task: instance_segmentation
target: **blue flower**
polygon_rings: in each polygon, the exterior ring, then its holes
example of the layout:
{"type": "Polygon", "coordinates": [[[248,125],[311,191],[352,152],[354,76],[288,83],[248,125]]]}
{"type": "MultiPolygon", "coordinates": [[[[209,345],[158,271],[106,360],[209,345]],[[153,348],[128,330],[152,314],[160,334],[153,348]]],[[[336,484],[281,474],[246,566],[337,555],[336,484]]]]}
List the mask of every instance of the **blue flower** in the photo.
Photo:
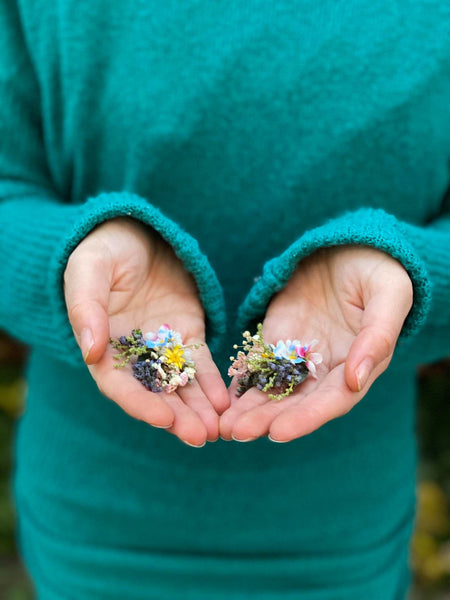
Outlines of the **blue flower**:
{"type": "Polygon", "coordinates": [[[279,340],[277,344],[273,349],[274,354],[276,359],[286,359],[290,361],[295,364],[305,362],[305,358],[298,355],[297,349],[301,343],[297,340],[293,340],[295,341],[287,340],[285,343],[283,340],[279,340]]]}
{"type": "Polygon", "coordinates": [[[273,347],[273,352],[275,356],[275,358],[279,359],[284,358],[288,358],[288,349],[286,346],[285,342],[281,340],[280,339],[275,347],[273,347]]]}
{"type": "Polygon", "coordinates": [[[166,346],[178,345],[182,345],[182,341],[181,337],[179,333],[171,329],[168,325],[165,324],[161,326],[156,334],[152,332],[148,332],[144,335],[145,339],[146,346],[151,349],[160,349],[166,346]]]}

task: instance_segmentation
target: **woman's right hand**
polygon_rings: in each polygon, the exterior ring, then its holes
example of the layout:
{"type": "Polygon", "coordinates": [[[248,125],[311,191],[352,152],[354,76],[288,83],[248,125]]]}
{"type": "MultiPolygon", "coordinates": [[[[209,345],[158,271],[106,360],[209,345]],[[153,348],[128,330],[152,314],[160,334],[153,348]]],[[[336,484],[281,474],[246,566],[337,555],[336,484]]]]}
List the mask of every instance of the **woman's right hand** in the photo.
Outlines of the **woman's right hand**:
{"type": "Polygon", "coordinates": [[[219,415],[229,406],[229,397],[225,385],[205,343],[205,319],[196,284],[168,244],[156,233],[138,221],[125,217],[119,217],[99,225],[76,247],[69,259],[64,276],[64,290],[69,319],[86,363],[101,392],[122,407],[129,415],[156,427],[165,428],[189,445],[200,447],[207,441],[215,441],[219,434],[219,415]],[[138,328],[144,331],[156,331],[164,322],[180,333],[184,344],[203,344],[200,348],[191,351],[197,370],[195,381],[170,393],[151,393],[126,369],[115,369],[113,356],[116,352],[109,343],[109,338],[130,335],[132,329],[138,328]]]}

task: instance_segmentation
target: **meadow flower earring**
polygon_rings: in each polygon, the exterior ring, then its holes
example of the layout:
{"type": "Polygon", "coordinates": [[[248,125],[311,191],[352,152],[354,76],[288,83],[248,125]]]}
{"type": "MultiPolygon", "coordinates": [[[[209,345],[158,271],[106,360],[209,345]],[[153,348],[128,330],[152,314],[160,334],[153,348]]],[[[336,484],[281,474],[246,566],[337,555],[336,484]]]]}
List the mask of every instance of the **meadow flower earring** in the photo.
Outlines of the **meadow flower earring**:
{"type": "Polygon", "coordinates": [[[157,333],[150,332],[143,334],[141,329],[133,329],[130,336],[121,336],[117,340],[110,338],[110,344],[120,352],[113,357],[120,362],[114,365],[117,368],[123,367],[131,361],[133,374],[148,390],[155,393],[162,392],[170,393],[191,382],[195,379],[196,368],[191,356],[190,349],[200,348],[201,344],[189,345],[184,345],[180,334],[165,324],[159,328],[157,333]]]}
{"type": "MultiPolygon", "coordinates": [[[[232,377],[237,375],[238,387],[236,394],[239,397],[252,387],[264,392],[269,392],[270,400],[280,400],[293,392],[294,388],[306,379],[310,375],[316,379],[316,366],[322,362],[322,354],[311,351],[317,343],[317,339],[307,344],[303,344],[298,340],[279,340],[276,345],[264,343],[261,324],[258,324],[257,333],[253,337],[247,330],[243,334],[243,351],[238,352],[237,357],[231,356],[232,364],[229,368],[228,375],[232,377]]],[[[239,346],[235,344],[234,348],[238,350],[239,346]]]]}

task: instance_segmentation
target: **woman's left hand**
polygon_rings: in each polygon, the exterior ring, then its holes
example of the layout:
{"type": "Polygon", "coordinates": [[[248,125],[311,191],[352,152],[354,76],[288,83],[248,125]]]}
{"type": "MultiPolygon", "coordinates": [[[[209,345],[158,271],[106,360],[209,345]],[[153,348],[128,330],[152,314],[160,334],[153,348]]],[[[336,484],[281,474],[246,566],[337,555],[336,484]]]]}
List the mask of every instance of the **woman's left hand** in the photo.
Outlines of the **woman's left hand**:
{"type": "Polygon", "coordinates": [[[232,406],[222,414],[220,421],[221,436],[225,439],[248,441],[268,434],[273,441],[286,442],[310,433],[329,421],[345,414],[364,397],[373,382],[388,366],[404,321],[412,306],[413,296],[412,282],[403,266],[388,254],[370,247],[354,246],[342,246],[319,250],[301,262],[285,288],[272,299],[263,322],[264,341],[276,344],[279,339],[299,339],[304,345],[316,338],[319,342],[315,350],[323,355],[323,362],[317,367],[317,380],[310,376],[287,397],[279,401],[270,400],[267,393],[251,388],[239,398],[236,397],[237,382],[235,376],[230,387],[232,406]]]}

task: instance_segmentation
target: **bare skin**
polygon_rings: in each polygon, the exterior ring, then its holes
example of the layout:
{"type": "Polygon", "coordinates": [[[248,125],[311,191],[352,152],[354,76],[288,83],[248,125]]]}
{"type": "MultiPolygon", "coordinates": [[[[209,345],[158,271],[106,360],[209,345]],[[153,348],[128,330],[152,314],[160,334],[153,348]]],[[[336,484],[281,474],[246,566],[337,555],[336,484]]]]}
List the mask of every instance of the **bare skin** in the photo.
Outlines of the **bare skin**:
{"type": "Polygon", "coordinates": [[[278,402],[270,401],[267,395],[253,388],[237,399],[235,393],[237,384],[234,379],[228,392],[206,345],[204,314],[195,283],[169,245],[139,222],[126,218],[117,218],[100,225],[83,240],[70,256],[64,276],[66,302],[70,321],[91,375],[104,395],[117,403],[130,415],[156,427],[165,428],[186,443],[198,447],[217,439],[219,433],[225,439],[249,441],[268,434],[273,441],[286,442],[310,433],[328,421],[343,415],[364,397],[373,382],[388,366],[404,321],[412,305],[413,291],[411,280],[402,265],[387,254],[369,247],[347,246],[320,250],[302,261],[285,288],[272,299],[263,322],[265,341],[300,338],[305,343],[318,338],[324,361],[318,368],[317,379],[309,378],[288,397],[278,402]],[[113,350],[108,343],[109,337],[119,337],[138,327],[146,331],[155,331],[164,322],[181,333],[185,344],[204,343],[192,354],[197,366],[196,381],[172,394],[149,392],[124,369],[114,369],[113,350]]]}
{"type": "Polygon", "coordinates": [[[102,393],[123,408],[129,415],[156,427],[165,428],[186,443],[198,447],[217,439],[219,434],[219,415],[229,406],[229,397],[225,385],[205,343],[205,316],[194,280],[185,270],[169,245],[139,222],[125,217],[113,219],[97,227],[80,243],[70,256],[64,275],[65,298],[69,317],[76,338],[90,372],[102,393]],[[108,342],[109,338],[129,334],[133,328],[140,328],[144,331],[156,331],[163,322],[180,332],[185,344],[203,343],[200,348],[191,352],[197,368],[196,381],[170,394],[149,392],[125,369],[115,369],[113,357],[115,351],[108,342]]]}
{"type": "Polygon", "coordinates": [[[249,441],[268,434],[273,441],[286,442],[313,432],[327,422],[345,414],[364,397],[373,382],[388,366],[404,321],[412,305],[414,288],[404,267],[389,255],[371,247],[344,246],[320,250],[302,261],[285,288],[274,297],[269,306],[263,324],[264,337],[267,342],[276,343],[278,339],[300,339],[304,344],[318,338],[320,343],[314,350],[323,354],[323,362],[317,369],[317,379],[308,378],[290,396],[279,401],[270,401],[267,394],[251,388],[239,400],[235,395],[237,383],[234,378],[229,390],[231,407],[221,415],[220,428],[222,438],[249,441]]]}

